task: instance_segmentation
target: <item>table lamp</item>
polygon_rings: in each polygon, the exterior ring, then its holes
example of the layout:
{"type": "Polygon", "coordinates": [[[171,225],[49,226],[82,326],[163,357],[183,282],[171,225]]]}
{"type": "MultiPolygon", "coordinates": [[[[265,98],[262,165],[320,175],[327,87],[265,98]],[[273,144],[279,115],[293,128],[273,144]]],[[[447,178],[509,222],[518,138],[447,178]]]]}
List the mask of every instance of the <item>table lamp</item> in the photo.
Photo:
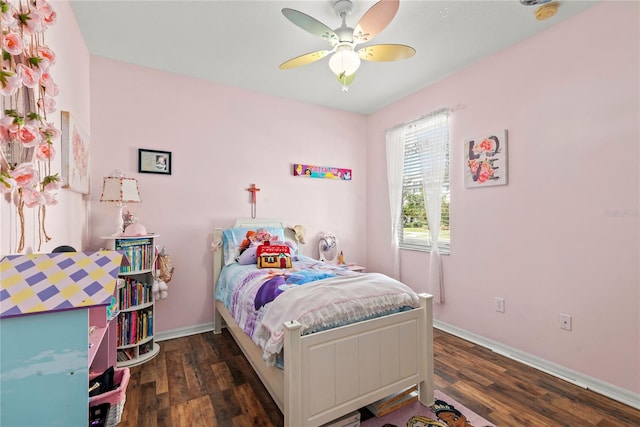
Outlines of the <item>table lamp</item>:
{"type": "Polygon", "coordinates": [[[134,178],[127,178],[116,170],[111,176],[103,178],[103,187],[100,202],[110,202],[115,203],[118,208],[117,229],[113,236],[122,234],[124,225],[123,210],[127,203],[139,203],[141,201],[138,189],[138,181],[134,178]]]}

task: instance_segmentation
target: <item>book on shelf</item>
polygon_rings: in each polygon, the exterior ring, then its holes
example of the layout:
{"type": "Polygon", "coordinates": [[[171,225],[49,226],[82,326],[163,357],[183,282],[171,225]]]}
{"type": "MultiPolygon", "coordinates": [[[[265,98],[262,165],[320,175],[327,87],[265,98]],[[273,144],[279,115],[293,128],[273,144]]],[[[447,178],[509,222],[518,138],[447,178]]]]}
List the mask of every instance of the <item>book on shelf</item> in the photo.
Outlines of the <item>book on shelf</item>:
{"type": "Polygon", "coordinates": [[[126,312],[121,312],[118,321],[117,346],[121,346],[135,344],[153,335],[153,308],[146,308],[148,309],[137,310],[126,312]]]}
{"type": "Polygon", "coordinates": [[[129,277],[125,281],[125,285],[118,290],[120,299],[120,309],[123,310],[140,305],[150,303],[152,302],[152,293],[150,284],[142,282],[135,278],[129,277]]]}
{"type": "Polygon", "coordinates": [[[117,352],[117,361],[125,361],[130,360],[135,358],[135,349],[133,348],[128,348],[126,349],[119,349],[117,352]]]}
{"type": "Polygon", "coordinates": [[[417,385],[405,389],[379,400],[371,404],[366,407],[371,413],[377,417],[383,416],[391,412],[418,400],[419,394],[418,395],[417,385]]]}
{"type": "Polygon", "coordinates": [[[154,249],[152,243],[152,239],[146,238],[136,239],[116,240],[116,249],[122,252],[127,258],[130,265],[121,267],[120,271],[125,273],[134,271],[147,270],[151,269],[152,267],[154,256],[154,249]]]}

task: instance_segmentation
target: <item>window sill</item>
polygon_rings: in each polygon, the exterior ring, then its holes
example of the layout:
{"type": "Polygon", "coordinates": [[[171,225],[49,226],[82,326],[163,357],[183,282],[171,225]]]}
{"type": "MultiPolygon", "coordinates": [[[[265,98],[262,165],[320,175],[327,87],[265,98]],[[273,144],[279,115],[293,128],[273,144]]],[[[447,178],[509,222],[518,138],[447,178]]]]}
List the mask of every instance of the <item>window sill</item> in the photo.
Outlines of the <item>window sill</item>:
{"type": "MultiPolygon", "coordinates": [[[[431,253],[431,248],[429,247],[401,244],[398,249],[411,251],[422,252],[431,253]]],[[[440,249],[440,255],[450,255],[450,251],[449,248],[444,248],[440,249]]]]}

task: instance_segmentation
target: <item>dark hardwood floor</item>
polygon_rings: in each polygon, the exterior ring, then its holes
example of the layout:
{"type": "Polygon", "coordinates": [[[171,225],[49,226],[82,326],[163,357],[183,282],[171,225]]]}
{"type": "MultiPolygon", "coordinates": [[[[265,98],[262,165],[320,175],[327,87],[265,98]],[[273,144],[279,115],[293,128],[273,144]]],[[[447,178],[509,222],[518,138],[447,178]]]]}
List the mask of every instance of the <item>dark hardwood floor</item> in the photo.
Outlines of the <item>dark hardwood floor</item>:
{"type": "MultiPolygon", "coordinates": [[[[226,329],[221,335],[207,333],[161,342],[159,356],[145,364],[131,368],[131,377],[126,393],[126,401],[120,427],[162,426],[224,427],[263,426],[282,426],[283,417],[226,329]]],[[[434,348],[435,358],[435,384],[437,388],[500,427],[530,426],[613,427],[640,426],[640,411],[546,374],[441,331],[435,330],[434,348]]]]}

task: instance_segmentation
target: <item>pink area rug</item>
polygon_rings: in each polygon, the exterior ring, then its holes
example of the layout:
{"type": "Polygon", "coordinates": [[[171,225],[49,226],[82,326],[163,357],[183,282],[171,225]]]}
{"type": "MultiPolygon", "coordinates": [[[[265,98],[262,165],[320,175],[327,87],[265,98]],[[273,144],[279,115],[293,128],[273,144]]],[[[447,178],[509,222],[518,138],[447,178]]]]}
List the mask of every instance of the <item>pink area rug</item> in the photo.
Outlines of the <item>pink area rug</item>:
{"type": "Polygon", "coordinates": [[[432,408],[424,406],[418,401],[414,402],[392,412],[382,417],[375,417],[367,419],[361,423],[361,427],[487,427],[497,427],[455,400],[449,397],[436,389],[435,394],[435,403],[432,408]]]}

